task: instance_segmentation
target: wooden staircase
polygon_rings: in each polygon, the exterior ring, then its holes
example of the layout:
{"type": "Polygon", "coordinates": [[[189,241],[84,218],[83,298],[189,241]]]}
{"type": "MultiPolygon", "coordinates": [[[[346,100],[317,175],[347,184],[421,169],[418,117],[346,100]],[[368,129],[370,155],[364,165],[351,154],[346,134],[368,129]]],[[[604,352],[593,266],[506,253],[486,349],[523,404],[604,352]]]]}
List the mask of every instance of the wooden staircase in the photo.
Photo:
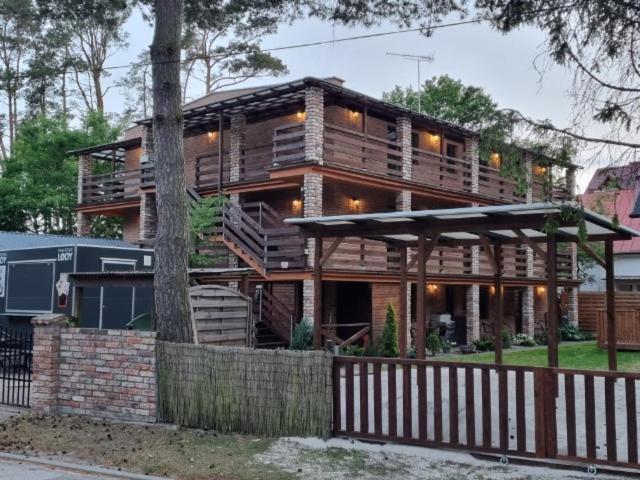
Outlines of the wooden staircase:
{"type": "Polygon", "coordinates": [[[264,202],[246,203],[243,207],[230,203],[226,204],[222,209],[221,216],[220,239],[225,246],[256,271],[266,278],[270,270],[281,269],[301,268],[305,266],[304,240],[298,227],[286,225],[281,216],[264,202]]]}
{"type": "Polygon", "coordinates": [[[256,348],[283,348],[289,345],[291,334],[291,329],[294,324],[294,311],[271,292],[270,285],[267,284],[257,287],[254,297],[253,306],[253,316],[255,323],[255,330],[254,335],[256,348]]]}

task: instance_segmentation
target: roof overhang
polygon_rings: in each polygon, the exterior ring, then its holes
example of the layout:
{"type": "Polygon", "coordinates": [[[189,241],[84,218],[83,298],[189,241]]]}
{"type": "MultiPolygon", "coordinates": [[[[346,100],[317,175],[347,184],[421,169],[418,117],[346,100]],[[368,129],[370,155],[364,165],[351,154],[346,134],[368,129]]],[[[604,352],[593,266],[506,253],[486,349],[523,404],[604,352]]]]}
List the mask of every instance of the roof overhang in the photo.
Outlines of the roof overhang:
{"type": "Polygon", "coordinates": [[[616,225],[609,219],[589,210],[583,210],[579,205],[569,202],[548,202],[541,203],[459,208],[402,212],[395,212],[285,219],[286,223],[299,226],[308,236],[331,237],[362,237],[399,245],[416,246],[419,233],[431,237],[439,236],[439,243],[445,245],[482,245],[487,239],[506,244],[538,243],[547,241],[547,231],[552,222],[555,226],[555,233],[559,241],[571,242],[609,240],[627,240],[640,235],[637,231],[622,225],[616,225]],[[586,237],[579,232],[581,228],[586,229],[586,237]],[[579,211],[580,216],[570,214],[579,211]]]}
{"type": "Polygon", "coordinates": [[[89,155],[98,160],[108,160],[123,161],[127,150],[141,146],[141,137],[135,137],[137,138],[128,139],[100,145],[93,146],[85,148],[68,151],[67,153],[73,155],[89,155]]]}

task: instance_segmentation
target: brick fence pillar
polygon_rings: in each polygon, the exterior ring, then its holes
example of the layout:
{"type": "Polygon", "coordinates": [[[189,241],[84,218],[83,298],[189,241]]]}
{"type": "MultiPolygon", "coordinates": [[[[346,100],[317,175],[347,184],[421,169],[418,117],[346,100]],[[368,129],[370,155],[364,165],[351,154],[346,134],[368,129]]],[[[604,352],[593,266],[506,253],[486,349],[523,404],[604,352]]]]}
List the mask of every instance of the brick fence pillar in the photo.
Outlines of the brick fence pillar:
{"type": "MultiPolygon", "coordinates": [[[[467,342],[468,344],[480,338],[480,287],[477,285],[468,285],[466,293],[466,300],[467,342]]],[[[465,137],[464,148],[465,157],[471,164],[471,193],[475,194],[479,193],[479,137],[465,137]]],[[[471,261],[471,273],[476,276],[480,271],[480,248],[478,245],[470,247],[471,261]]],[[[472,206],[477,207],[478,203],[473,203],[472,206]]]]}
{"type": "Polygon", "coordinates": [[[324,92],[321,88],[315,87],[308,87],[305,92],[305,126],[304,149],[306,161],[313,161],[322,164],[323,160],[324,136],[324,92]]]}
{"type": "Polygon", "coordinates": [[[35,412],[52,414],[57,412],[60,366],[60,349],[62,328],[66,325],[66,315],[48,314],[36,317],[31,321],[34,327],[33,342],[32,381],[30,399],[31,407],[35,412]]]}

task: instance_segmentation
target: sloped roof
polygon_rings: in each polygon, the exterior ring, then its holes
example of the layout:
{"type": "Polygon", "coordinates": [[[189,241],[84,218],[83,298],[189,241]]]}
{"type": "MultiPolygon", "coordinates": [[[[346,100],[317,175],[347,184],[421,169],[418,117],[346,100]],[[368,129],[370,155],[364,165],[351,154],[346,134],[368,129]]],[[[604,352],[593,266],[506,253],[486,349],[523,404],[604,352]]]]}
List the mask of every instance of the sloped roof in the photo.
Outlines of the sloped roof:
{"type": "MultiPolygon", "coordinates": [[[[631,188],[622,190],[596,191],[590,193],[586,193],[581,196],[581,201],[585,207],[598,211],[609,217],[617,216],[620,224],[636,230],[640,230],[640,218],[634,218],[630,216],[634,210],[637,194],[640,189],[636,188],[631,188]]],[[[629,240],[614,242],[614,253],[620,254],[629,253],[640,253],[640,238],[635,237],[629,240]]]]}
{"type": "Polygon", "coordinates": [[[13,232],[0,232],[0,251],[17,250],[32,248],[40,248],[64,246],[75,246],[79,245],[88,246],[114,247],[127,248],[138,248],[127,242],[120,240],[98,238],[61,235],[40,234],[13,232]]]}
{"type": "Polygon", "coordinates": [[[590,193],[596,192],[606,188],[608,183],[612,183],[619,190],[634,189],[640,186],[640,162],[632,162],[623,166],[606,167],[596,170],[585,192],[590,193]]]}

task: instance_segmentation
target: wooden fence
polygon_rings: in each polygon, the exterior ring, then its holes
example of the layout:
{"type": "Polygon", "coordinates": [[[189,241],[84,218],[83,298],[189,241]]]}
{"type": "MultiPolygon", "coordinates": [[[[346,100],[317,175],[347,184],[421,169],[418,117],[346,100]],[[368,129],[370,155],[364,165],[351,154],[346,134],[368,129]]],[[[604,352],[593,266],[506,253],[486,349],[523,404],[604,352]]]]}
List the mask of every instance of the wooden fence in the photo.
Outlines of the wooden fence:
{"type": "Polygon", "coordinates": [[[350,437],[518,456],[600,463],[639,468],[637,426],[639,414],[636,399],[640,391],[640,375],[611,372],[579,371],[546,368],[453,363],[400,359],[337,357],[334,361],[334,434],[350,437]]]}
{"type": "MultiPolygon", "coordinates": [[[[618,350],[640,350],[640,311],[636,310],[624,310],[616,309],[616,315],[617,337],[616,345],[618,350]]],[[[606,310],[601,310],[596,311],[597,319],[597,340],[599,348],[608,348],[607,317],[606,310]]]]}
{"type": "MultiPolygon", "coordinates": [[[[580,292],[578,301],[579,307],[579,326],[582,330],[593,333],[597,333],[597,311],[605,308],[605,292],[580,292]]],[[[616,292],[616,310],[631,310],[640,311],[640,292],[616,292]]]]}
{"type": "Polygon", "coordinates": [[[161,420],[185,426],[212,429],[221,432],[232,432],[271,436],[297,435],[327,437],[331,430],[332,356],[322,352],[297,352],[282,350],[253,350],[244,348],[218,347],[158,342],[157,352],[158,366],[158,407],[161,420]]]}

